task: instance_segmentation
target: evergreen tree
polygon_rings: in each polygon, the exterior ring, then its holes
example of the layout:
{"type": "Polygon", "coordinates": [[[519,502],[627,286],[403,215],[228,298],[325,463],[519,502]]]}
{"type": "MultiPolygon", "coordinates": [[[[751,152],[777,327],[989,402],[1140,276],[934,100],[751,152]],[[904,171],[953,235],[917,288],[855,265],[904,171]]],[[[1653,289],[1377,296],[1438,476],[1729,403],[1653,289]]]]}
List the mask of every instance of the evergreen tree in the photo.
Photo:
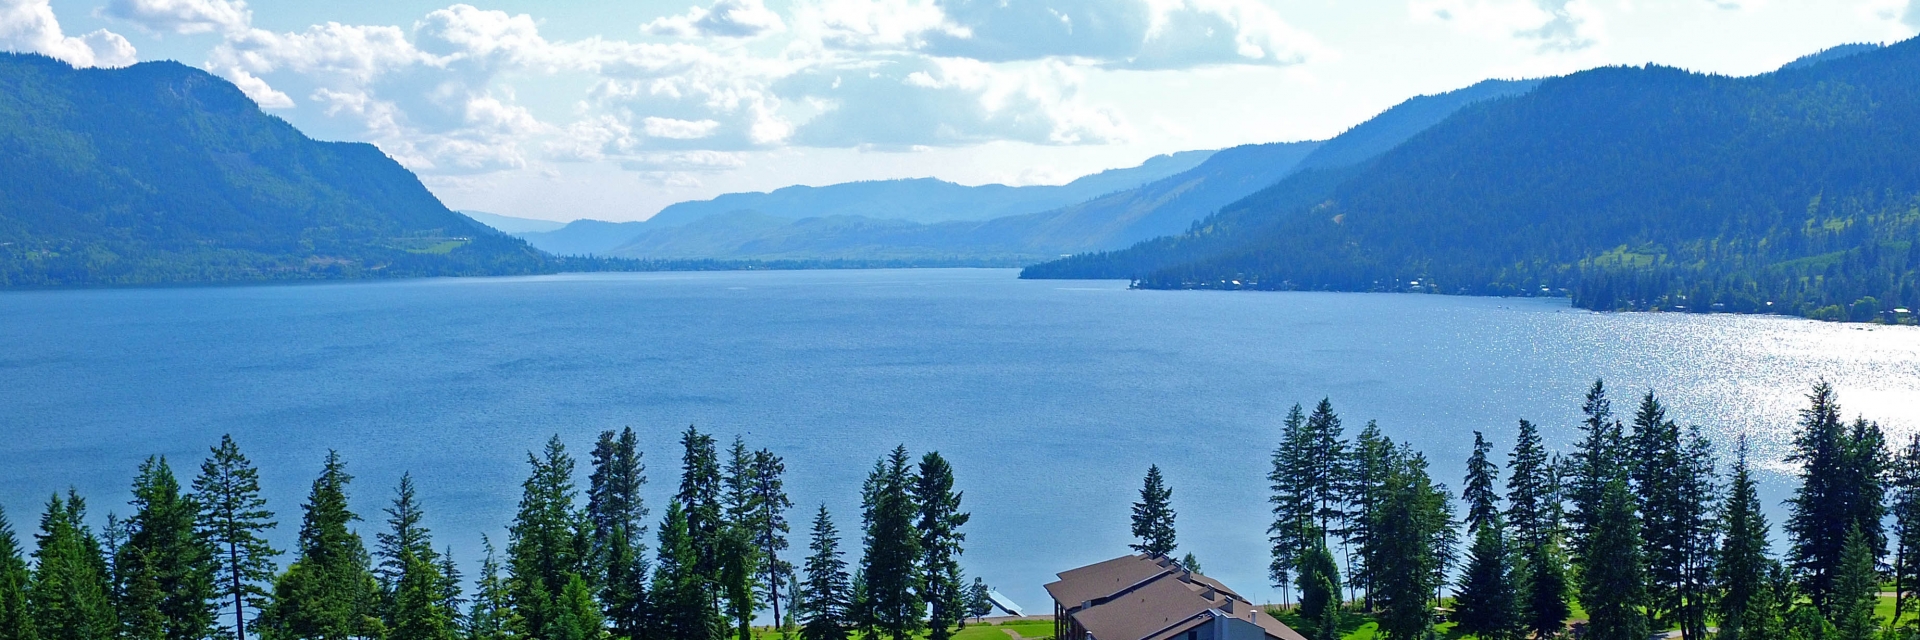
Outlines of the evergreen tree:
{"type": "Polygon", "coordinates": [[[1140,501],[1133,504],[1132,513],[1132,534],[1139,541],[1129,547],[1136,551],[1153,556],[1169,556],[1176,548],[1175,513],[1170,503],[1172,491],[1166,484],[1157,465],[1151,465],[1144,479],[1143,487],[1140,491],[1140,501]]]}
{"type": "Polygon", "coordinates": [[[1710,445],[1694,428],[1691,440],[1684,438],[1678,424],[1667,418],[1665,408],[1651,391],[1644,396],[1635,417],[1629,446],[1634,464],[1629,465],[1640,514],[1648,583],[1647,604],[1651,618],[1679,626],[1686,640],[1698,640],[1706,634],[1708,592],[1711,587],[1712,545],[1716,535],[1713,517],[1713,453],[1710,445]]]}
{"type": "Polygon", "coordinates": [[[1616,478],[1604,484],[1588,541],[1588,563],[1580,575],[1580,600],[1590,618],[1585,638],[1596,640],[1644,640],[1648,635],[1648,622],[1641,609],[1644,604],[1645,577],[1639,535],[1632,497],[1624,479],[1616,478]]]}
{"type": "Polygon", "coordinates": [[[1194,554],[1186,552],[1178,562],[1184,568],[1195,573],[1199,573],[1204,574],[1201,565],[1194,554]]]}
{"type": "Polygon", "coordinates": [[[1377,423],[1370,421],[1356,439],[1346,470],[1343,475],[1345,485],[1341,501],[1349,507],[1343,518],[1346,525],[1340,533],[1343,540],[1352,547],[1347,559],[1349,587],[1362,590],[1366,595],[1365,608],[1372,609],[1376,581],[1373,569],[1377,537],[1371,525],[1380,518],[1379,509],[1385,502],[1383,493],[1387,477],[1396,464],[1397,449],[1391,439],[1382,435],[1377,423]]]}
{"type": "Polygon", "coordinates": [[[876,633],[893,640],[905,640],[925,627],[924,615],[927,604],[921,595],[920,538],[914,527],[920,510],[911,493],[916,481],[906,448],[900,445],[889,455],[876,463],[863,491],[864,551],[860,566],[866,589],[861,610],[876,633]]]}
{"type": "MultiPolygon", "coordinates": [[[[713,438],[689,425],[681,440],[683,451],[681,481],[676,498],[682,506],[688,527],[687,533],[696,555],[695,575],[702,576],[710,582],[718,577],[721,569],[720,537],[726,521],[722,498],[724,485],[718,453],[713,438]]],[[[720,594],[716,584],[705,586],[717,609],[720,594]]]]}
{"type": "Polygon", "coordinates": [[[515,630],[521,637],[542,640],[564,640],[579,622],[569,616],[568,603],[563,600],[568,585],[585,571],[588,536],[582,530],[582,518],[573,505],[576,495],[572,478],[575,464],[558,437],[553,436],[540,455],[529,453],[530,476],[523,484],[523,494],[516,517],[510,528],[507,555],[509,594],[514,613],[515,630]]]}
{"type": "Polygon", "coordinates": [[[280,552],[268,544],[264,534],[278,525],[260,492],[258,471],[242,453],[230,435],[223,435],[220,444],[212,448],[193,484],[196,498],[201,510],[197,524],[201,535],[213,546],[217,588],[222,599],[232,606],[232,632],[237,640],[246,640],[246,609],[262,610],[266,607],[268,594],[264,585],[271,584],[276,570],[275,558],[280,552]]]}
{"type": "Polygon", "coordinates": [[[1335,559],[1325,543],[1321,542],[1310,549],[1301,560],[1297,582],[1301,595],[1299,614],[1303,619],[1319,621],[1327,617],[1329,610],[1337,610],[1339,602],[1338,587],[1341,583],[1335,559]]]}
{"type": "Polygon", "coordinates": [[[0,509],[0,640],[33,640],[32,627],[27,598],[30,578],[30,572],[23,555],[23,549],[3,509],[0,509]]]}
{"type": "Polygon", "coordinates": [[[1474,447],[1469,459],[1462,497],[1468,508],[1467,522],[1469,534],[1476,532],[1499,516],[1498,496],[1495,491],[1495,483],[1498,477],[1498,466],[1487,458],[1493,447],[1479,431],[1474,431],[1474,447]]]}
{"type": "MultiPolygon", "coordinates": [[[[1301,406],[1296,403],[1282,423],[1281,439],[1271,455],[1271,469],[1268,475],[1271,493],[1269,500],[1274,518],[1268,529],[1272,560],[1269,566],[1269,576],[1274,586],[1283,590],[1283,594],[1293,585],[1292,575],[1308,547],[1308,535],[1314,521],[1316,507],[1307,473],[1311,458],[1308,454],[1310,447],[1306,416],[1301,406]]],[[[1136,514],[1135,537],[1142,538],[1139,520],[1136,514]]],[[[1157,467],[1150,471],[1150,482],[1155,475],[1157,467]]],[[[1172,545],[1168,545],[1166,554],[1171,552],[1172,545]]],[[[1135,550],[1142,550],[1140,545],[1134,545],[1135,550]]]]}
{"type": "Polygon", "coordinates": [[[1840,409],[1831,386],[1822,381],[1808,397],[1810,406],[1802,411],[1789,462],[1799,463],[1801,482],[1789,504],[1789,515],[1785,527],[1791,542],[1789,561],[1804,594],[1829,619],[1837,617],[1829,602],[1848,531],[1858,528],[1873,558],[1884,554],[1885,540],[1880,521],[1885,512],[1883,474],[1886,463],[1883,440],[1877,426],[1859,420],[1850,427],[1841,421],[1840,409]]]}
{"type": "Polygon", "coordinates": [[[804,640],[847,640],[852,626],[853,593],[846,562],[842,558],[839,535],[826,508],[822,504],[813,522],[809,548],[810,554],[805,562],[806,581],[802,587],[802,594],[796,606],[801,622],[800,637],[804,640]]]}
{"type": "Polygon", "coordinates": [[[1871,548],[1865,536],[1857,526],[1850,530],[1843,546],[1842,558],[1833,582],[1830,603],[1833,613],[1828,616],[1835,626],[1836,640],[1878,640],[1880,633],[1879,619],[1874,612],[1878,600],[1878,580],[1871,548]]]}
{"type": "Polygon", "coordinates": [[[439,553],[439,564],[437,568],[440,579],[437,604],[448,613],[450,621],[456,631],[465,628],[466,619],[463,609],[468,602],[463,594],[464,577],[453,557],[451,545],[439,553]]]}
{"type": "Polygon", "coordinates": [[[1509,462],[1507,523],[1525,570],[1521,596],[1526,626],[1537,634],[1551,634],[1560,632],[1571,609],[1567,601],[1567,573],[1563,556],[1559,549],[1558,520],[1557,471],[1543,445],[1535,425],[1521,419],[1509,462]]]}
{"type": "Polygon", "coordinates": [[[1893,490],[1891,510],[1893,518],[1893,556],[1891,568],[1894,581],[1895,603],[1893,620],[1902,620],[1913,591],[1920,582],[1920,434],[1915,434],[1891,465],[1890,486],[1893,490]]]}
{"type": "Polygon", "coordinates": [[[1330,400],[1323,398],[1308,417],[1305,425],[1306,439],[1305,459],[1306,467],[1302,483],[1306,490],[1306,496],[1313,505],[1313,514],[1318,530],[1324,534],[1333,530],[1337,521],[1343,514],[1340,498],[1340,479],[1348,458],[1347,447],[1340,418],[1333,410],[1330,400]]]}
{"type": "Polygon", "coordinates": [[[198,640],[214,633],[216,613],[212,603],[215,596],[213,551],[194,528],[200,507],[191,496],[183,493],[165,458],[149,458],[141,466],[133,487],[133,517],[126,523],[127,540],[117,548],[115,576],[123,594],[121,613],[132,637],[174,640],[198,640]]]}
{"type": "Polygon", "coordinates": [[[1580,427],[1583,437],[1572,459],[1569,496],[1573,509],[1569,515],[1571,544],[1575,563],[1585,567],[1586,540],[1595,525],[1605,484],[1627,468],[1627,459],[1624,426],[1614,418],[1603,380],[1596,380],[1586,395],[1582,407],[1585,418],[1580,427]]]}
{"type": "Polygon", "coordinates": [[[780,554],[789,548],[787,537],[791,530],[786,513],[793,506],[784,489],[785,464],[783,460],[768,450],[762,449],[753,454],[753,481],[749,489],[754,507],[750,518],[754,546],[759,552],[758,578],[764,589],[760,595],[770,605],[775,621],[783,620],[781,586],[794,580],[792,564],[782,559],[780,554]]]}
{"type": "Polygon", "coordinates": [[[920,536],[921,593],[929,608],[929,640],[948,640],[957,626],[965,620],[967,595],[959,561],[966,535],[959,530],[970,520],[970,514],[961,510],[962,494],[954,489],[955,481],[951,465],[937,452],[929,452],[921,458],[912,498],[919,507],[917,528],[920,536]]]}
{"type": "Polygon", "coordinates": [[[85,501],[70,489],[65,499],[56,494],[50,499],[36,539],[38,545],[33,555],[36,563],[27,595],[33,636],[41,640],[94,640],[114,637],[118,623],[109,594],[107,566],[98,541],[85,525],[85,501]]]}
{"type": "Polygon", "coordinates": [[[1725,640],[1760,640],[1779,636],[1762,634],[1765,618],[1778,616],[1770,582],[1773,563],[1767,556],[1768,543],[1768,526],[1749,465],[1747,440],[1744,435],[1740,439],[1730,477],[1728,496],[1724,503],[1721,528],[1724,532],[1716,570],[1717,584],[1720,590],[1718,603],[1719,637],[1725,640]],[[1761,627],[1748,627],[1758,619],[1763,621],[1761,627]]]}
{"type": "Polygon", "coordinates": [[[401,545],[398,552],[403,565],[394,584],[388,623],[390,630],[386,640],[453,640],[458,636],[452,612],[446,608],[442,591],[445,580],[436,564],[415,554],[413,548],[401,545]]]}
{"type": "Polygon", "coordinates": [[[1457,629],[1485,640],[1518,640],[1524,629],[1517,577],[1513,567],[1513,554],[1508,545],[1502,518],[1494,512],[1474,530],[1474,541],[1469,553],[1467,566],[1460,582],[1455,601],[1453,618],[1457,623],[1457,629]]]}
{"type": "Polygon", "coordinates": [[[760,483],[755,477],[759,469],[753,463],[754,457],[740,437],[736,436],[730,449],[724,479],[723,504],[726,518],[722,528],[720,585],[727,601],[727,612],[734,621],[739,640],[751,640],[751,623],[754,613],[761,608],[757,580],[762,562],[760,550],[755,540],[762,529],[758,520],[767,514],[754,487],[760,483]]]}
{"type": "Polygon", "coordinates": [[[993,610],[990,587],[986,584],[982,578],[976,576],[969,590],[969,617],[977,619],[991,614],[993,610]]]}
{"type": "Polygon", "coordinates": [[[378,617],[379,592],[362,539],[348,528],[351,522],[360,519],[349,510],[347,488],[352,479],[336,452],[329,451],[322,473],[315,481],[306,504],[297,547],[297,558],[275,582],[273,599],[257,619],[263,637],[269,640],[334,640],[381,637],[385,631],[378,617]]]}
{"type": "Polygon", "coordinates": [[[648,528],[645,522],[648,513],[640,492],[646,483],[645,468],[635,432],[629,426],[618,433],[603,431],[591,456],[592,472],[590,476],[586,516],[591,528],[590,553],[592,574],[599,585],[613,636],[631,639],[642,635],[646,617],[647,546],[644,541],[648,528]]]}
{"type": "Polygon", "coordinates": [[[500,566],[495,555],[495,549],[489,538],[483,535],[483,559],[474,597],[467,617],[466,634],[467,640],[507,640],[511,639],[512,615],[507,581],[500,575],[500,566]]]}
{"type": "Polygon", "coordinates": [[[1378,550],[1370,562],[1377,573],[1378,592],[1373,595],[1379,606],[1379,631],[1385,640],[1422,640],[1432,631],[1431,604],[1444,581],[1446,542],[1452,531],[1450,498],[1444,486],[1432,484],[1423,456],[1404,450],[1396,469],[1388,477],[1384,490],[1385,500],[1373,525],[1378,550]]]}
{"type": "Polygon", "coordinates": [[[711,593],[710,579],[698,572],[699,557],[690,529],[686,511],[679,501],[669,503],[667,513],[658,531],[658,559],[650,596],[654,624],[653,637],[665,640],[716,640],[725,636],[725,629],[711,593]]]}
{"type": "Polygon", "coordinates": [[[431,547],[430,531],[421,521],[424,515],[417,502],[416,493],[410,473],[403,473],[390,506],[384,509],[387,519],[388,531],[376,533],[374,556],[376,560],[374,574],[381,588],[383,619],[391,629],[395,624],[396,599],[401,581],[415,562],[423,562],[432,567],[438,561],[437,554],[431,547]]]}

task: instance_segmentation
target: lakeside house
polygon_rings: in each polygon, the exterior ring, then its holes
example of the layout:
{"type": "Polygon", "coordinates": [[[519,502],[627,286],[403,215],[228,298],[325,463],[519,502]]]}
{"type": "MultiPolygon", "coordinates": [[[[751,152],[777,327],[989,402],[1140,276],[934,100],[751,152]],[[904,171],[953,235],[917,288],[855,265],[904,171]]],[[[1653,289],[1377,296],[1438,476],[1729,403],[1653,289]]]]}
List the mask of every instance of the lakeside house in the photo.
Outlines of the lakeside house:
{"type": "Polygon", "coordinates": [[[1116,558],[1057,574],[1060,580],[1044,586],[1055,602],[1055,637],[1059,640],[1306,640],[1303,636],[1255,606],[1219,581],[1186,569],[1168,557],[1138,554],[1116,558]]]}

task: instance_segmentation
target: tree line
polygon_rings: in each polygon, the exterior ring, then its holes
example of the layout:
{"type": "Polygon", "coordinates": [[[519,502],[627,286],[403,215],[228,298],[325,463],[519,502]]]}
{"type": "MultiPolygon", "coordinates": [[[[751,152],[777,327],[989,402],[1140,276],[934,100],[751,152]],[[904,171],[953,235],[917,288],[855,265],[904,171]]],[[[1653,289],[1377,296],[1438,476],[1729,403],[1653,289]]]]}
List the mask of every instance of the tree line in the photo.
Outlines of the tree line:
{"type": "MultiPolygon", "coordinates": [[[[1716,447],[1697,426],[1682,427],[1655,393],[1644,394],[1630,415],[1616,415],[1604,382],[1596,381],[1584,397],[1580,439],[1570,452],[1549,451],[1536,425],[1521,419],[1503,465],[1485,435],[1476,431],[1457,508],[1449,487],[1434,480],[1424,454],[1384,436],[1372,421],[1350,440],[1329,400],[1308,411],[1295,405],[1285,419],[1271,462],[1270,577],[1314,640],[1339,639],[1343,610],[1370,613],[1387,640],[1434,638],[1437,608],[1459,633],[1487,640],[1576,637],[1568,624],[1579,608],[1586,616],[1577,637],[1587,640],[1645,640],[1652,632],[1676,629],[1684,640],[1905,640],[1920,637],[1920,616],[1911,615],[1920,586],[1920,434],[1894,453],[1878,424],[1862,418],[1846,421],[1830,384],[1816,384],[1800,413],[1788,462],[1797,466],[1798,485],[1787,503],[1786,553],[1776,559],[1744,435],[1724,469],[1716,447]],[[1883,587],[1894,594],[1892,616],[1876,613],[1883,587]]],[[[1171,491],[1153,467],[1134,508],[1135,550],[1168,555],[1175,549],[1171,491]]]]}
{"type": "Polygon", "coordinates": [[[280,524],[261,495],[258,470],[229,435],[213,448],[190,485],[183,486],[164,457],[151,457],[137,470],[129,518],[110,515],[101,530],[87,524],[88,503],[74,490],[49,498],[30,552],[0,510],[0,640],[247,640],[249,632],[262,640],[752,640],[756,617],[766,613],[785,637],[812,640],[946,638],[990,607],[982,579],[966,584],[960,564],[967,520],[951,466],[937,451],[913,459],[903,445],[877,461],[862,490],[859,557],[850,564],[842,537],[824,504],[814,513],[805,558],[793,564],[783,458],[737,439],[723,453],[712,436],[690,426],[681,436],[680,482],[656,526],[641,492],[649,478],[633,429],[601,432],[593,448],[584,496],[575,482],[576,461],[557,435],[527,457],[530,470],[501,554],[485,536],[477,577],[469,584],[449,548],[436,547],[410,474],[401,476],[370,548],[353,524],[362,518],[347,505],[352,478],[339,455],[330,451],[303,507],[291,562],[283,570],[267,535],[280,524]]]}

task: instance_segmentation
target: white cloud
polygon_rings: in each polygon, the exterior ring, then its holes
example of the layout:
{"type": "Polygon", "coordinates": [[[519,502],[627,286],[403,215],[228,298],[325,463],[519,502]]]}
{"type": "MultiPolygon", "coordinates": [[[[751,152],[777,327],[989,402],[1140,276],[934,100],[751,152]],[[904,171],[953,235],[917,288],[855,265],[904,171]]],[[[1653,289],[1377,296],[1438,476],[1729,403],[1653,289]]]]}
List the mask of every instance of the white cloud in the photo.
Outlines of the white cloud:
{"type": "Polygon", "coordinates": [[[1920,0],[1910,0],[1902,16],[1902,22],[1911,27],[1920,28],[1920,0]]]}
{"type": "Polygon", "coordinates": [[[1542,52],[1563,52],[1587,49],[1598,43],[1599,39],[1595,16],[1584,0],[1412,0],[1408,6],[1417,19],[1436,19],[1460,30],[1491,38],[1516,38],[1534,42],[1542,52]]]}
{"type": "Polygon", "coordinates": [[[720,125],[719,121],[711,120],[692,121],[655,117],[645,117],[643,121],[645,134],[652,137],[685,140],[699,139],[711,136],[720,125]]]}
{"type": "Polygon", "coordinates": [[[873,69],[854,68],[814,72],[795,80],[787,90],[808,95],[826,105],[828,110],[800,126],[794,142],[808,146],[849,147],[863,144],[902,149],[917,145],[955,146],[998,140],[1013,140],[1052,145],[1099,144],[1125,141],[1131,137],[1130,128],[1114,110],[1087,104],[1078,95],[1080,71],[1058,60],[1023,64],[1010,68],[965,58],[907,58],[873,69]]]}
{"type": "Polygon", "coordinates": [[[105,30],[99,30],[77,37],[65,35],[47,0],[0,0],[0,50],[39,53],[61,60],[77,67],[121,67],[130,65],[137,61],[135,47],[121,35],[105,30]]]}
{"type": "Polygon", "coordinates": [[[750,38],[783,31],[786,25],[777,13],[767,8],[762,0],[718,0],[710,7],[692,7],[684,14],[659,18],[644,25],[641,30],[649,34],[688,37],[750,38]]]}
{"type": "Polygon", "coordinates": [[[829,47],[859,51],[886,50],[912,50],[926,46],[928,37],[938,35],[960,38],[970,37],[970,31],[949,22],[939,3],[933,0],[818,0],[812,3],[799,5],[795,15],[814,39],[829,47]]]}
{"type": "Polygon", "coordinates": [[[149,31],[188,34],[238,31],[250,27],[251,13],[244,2],[223,0],[112,0],[105,6],[105,13],[112,17],[132,22],[149,31]]]}

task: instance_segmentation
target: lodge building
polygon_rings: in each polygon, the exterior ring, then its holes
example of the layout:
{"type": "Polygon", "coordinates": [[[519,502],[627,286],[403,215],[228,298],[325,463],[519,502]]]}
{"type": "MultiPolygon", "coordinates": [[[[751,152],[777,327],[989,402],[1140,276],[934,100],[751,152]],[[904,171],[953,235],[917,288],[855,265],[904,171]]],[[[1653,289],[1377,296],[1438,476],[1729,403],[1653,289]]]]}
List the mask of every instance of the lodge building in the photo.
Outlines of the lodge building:
{"type": "Polygon", "coordinates": [[[1135,554],[1059,573],[1060,580],[1044,586],[1055,602],[1055,638],[1059,640],[1306,640],[1303,636],[1258,608],[1222,583],[1186,569],[1167,557],[1135,554]]]}

